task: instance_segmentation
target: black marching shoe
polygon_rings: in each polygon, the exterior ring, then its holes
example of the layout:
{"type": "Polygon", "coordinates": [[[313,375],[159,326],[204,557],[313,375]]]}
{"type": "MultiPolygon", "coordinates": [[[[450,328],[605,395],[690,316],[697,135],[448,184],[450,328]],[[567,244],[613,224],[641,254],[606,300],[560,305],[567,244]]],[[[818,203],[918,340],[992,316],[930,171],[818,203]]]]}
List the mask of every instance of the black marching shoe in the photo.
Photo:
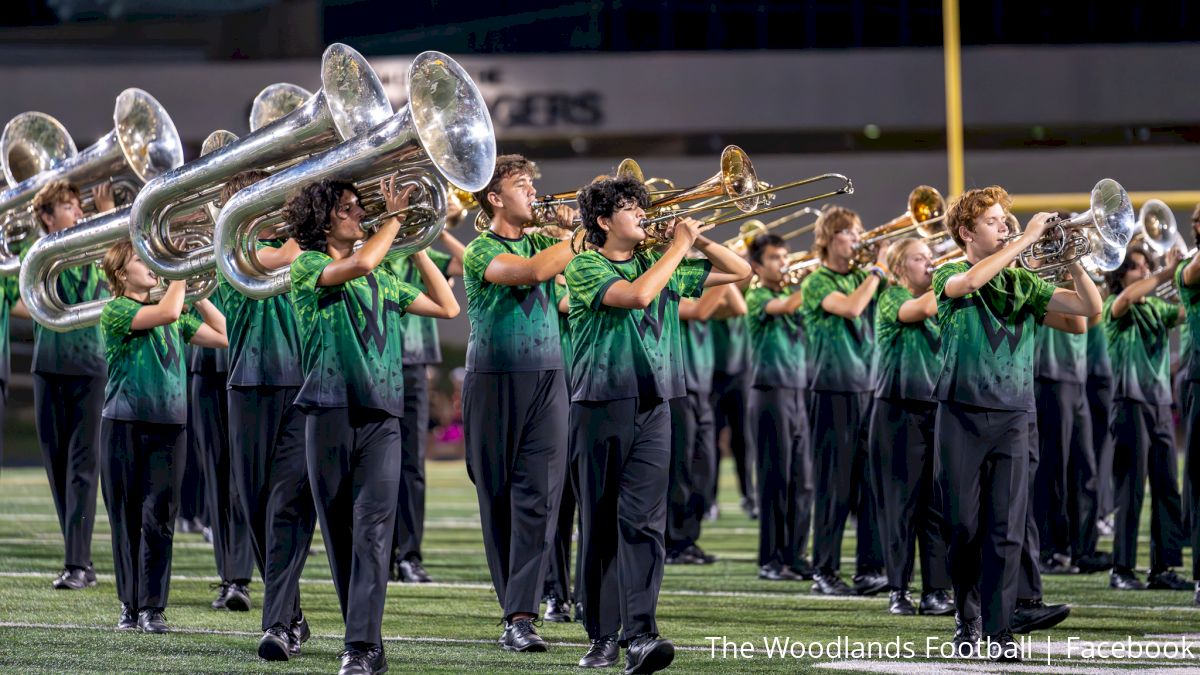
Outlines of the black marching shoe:
{"type": "Polygon", "coordinates": [[[404,583],[430,583],[432,580],[424,568],[420,559],[413,559],[403,560],[398,563],[399,573],[399,580],[404,583]]]}
{"type": "Polygon", "coordinates": [[[634,674],[645,674],[657,672],[668,667],[674,658],[674,647],[670,641],[655,634],[645,634],[631,639],[626,652],[626,665],[624,671],[627,675],[634,674]]]}
{"type": "Polygon", "coordinates": [[[301,652],[301,645],[309,640],[311,636],[311,631],[308,622],[302,614],[299,619],[292,622],[289,627],[288,644],[288,649],[291,656],[298,656],[301,652]]]}
{"type": "Polygon", "coordinates": [[[233,582],[229,584],[228,589],[226,593],[224,606],[228,611],[242,612],[249,611],[251,607],[251,603],[248,590],[245,584],[233,582]]]}
{"type": "Polygon", "coordinates": [[[1118,590],[1133,590],[1138,591],[1147,589],[1145,584],[1137,578],[1136,574],[1131,570],[1124,570],[1114,568],[1110,576],[1110,588],[1118,590]]]}
{"type": "Polygon", "coordinates": [[[1147,578],[1147,587],[1151,590],[1168,590],[1189,591],[1193,588],[1192,583],[1180,577],[1171,569],[1157,571],[1152,571],[1147,578]]]}
{"type": "Polygon", "coordinates": [[[529,652],[545,652],[548,647],[547,643],[537,632],[533,619],[524,618],[505,623],[505,629],[500,640],[500,644],[506,651],[529,652]]]}
{"type": "Polygon", "coordinates": [[[1024,634],[1037,630],[1042,630],[1050,628],[1064,621],[1070,615],[1070,607],[1064,604],[1046,605],[1041,598],[1034,600],[1018,600],[1011,622],[1013,633],[1024,634]]]}
{"type": "Polygon", "coordinates": [[[85,578],[89,587],[94,587],[97,582],[97,577],[93,565],[89,563],[84,569],[85,578]]]}
{"type": "Polygon", "coordinates": [[[258,654],[260,658],[269,661],[288,661],[291,655],[290,647],[290,631],[281,624],[276,624],[265,631],[258,644],[258,654]]]}
{"type": "Polygon", "coordinates": [[[813,579],[813,584],[811,588],[811,593],[815,594],[835,596],[844,596],[853,595],[854,591],[836,574],[827,574],[817,573],[813,579]]]}
{"type": "Polygon", "coordinates": [[[217,596],[210,605],[214,610],[226,609],[226,601],[229,590],[231,584],[227,582],[221,581],[223,582],[210,584],[210,590],[217,590],[217,596]]]}
{"type": "Polygon", "coordinates": [[[1095,552],[1084,554],[1077,557],[1073,560],[1073,565],[1079,569],[1079,573],[1084,574],[1091,574],[1097,572],[1110,570],[1113,566],[1113,562],[1111,554],[1104,552],[1095,551],[1095,552]]]}
{"type": "Polygon", "coordinates": [[[388,665],[382,649],[378,647],[374,647],[365,651],[353,649],[347,649],[340,654],[341,666],[339,670],[339,675],[376,675],[388,672],[388,665]]]}
{"type": "Polygon", "coordinates": [[[620,652],[616,634],[591,640],[588,652],[578,661],[578,666],[584,668],[606,668],[616,664],[620,652]]]}
{"type": "Polygon", "coordinates": [[[888,581],[886,575],[877,570],[869,570],[856,574],[853,578],[855,594],[862,596],[872,596],[877,594],[888,588],[888,581]]]}
{"type": "Polygon", "coordinates": [[[123,603],[117,627],[117,630],[130,631],[138,629],[138,622],[137,613],[131,605],[123,603]]]}
{"type": "Polygon", "coordinates": [[[1194,604],[1200,607],[1200,581],[1195,582],[1195,587],[1194,604]]]}
{"type": "Polygon", "coordinates": [[[140,611],[138,617],[138,627],[144,633],[164,634],[168,632],[169,628],[165,620],[162,610],[157,608],[148,608],[140,611]]]}
{"type": "Polygon", "coordinates": [[[543,615],[543,620],[554,623],[568,623],[572,622],[570,603],[564,601],[554,594],[549,594],[543,598],[547,607],[543,615]]]}
{"type": "Polygon", "coordinates": [[[802,578],[789,568],[777,562],[761,566],[758,574],[758,578],[763,580],[774,581],[797,581],[802,578]]]}
{"type": "Polygon", "coordinates": [[[701,562],[685,550],[667,551],[664,562],[668,565],[686,565],[701,564],[701,562]]]}
{"type": "Polygon", "coordinates": [[[946,590],[935,590],[922,595],[918,610],[919,614],[929,616],[948,616],[955,614],[955,607],[952,599],[946,590]]]}
{"type": "Polygon", "coordinates": [[[790,570],[798,576],[802,580],[811,582],[816,574],[816,570],[807,559],[802,557],[790,566],[790,570]]]}
{"type": "Polygon", "coordinates": [[[981,616],[965,621],[956,612],[955,617],[956,628],[953,639],[954,653],[961,658],[973,657],[977,651],[982,632],[982,625],[981,616]]]}
{"type": "Polygon", "coordinates": [[[1056,575],[1079,574],[1081,570],[1072,564],[1071,559],[1064,554],[1059,553],[1055,553],[1042,559],[1038,563],[1039,570],[1042,574],[1049,575],[1056,575]]]}
{"type": "Polygon", "coordinates": [[[999,663],[1016,663],[1021,661],[1021,650],[1019,645],[1015,640],[1011,632],[1006,631],[994,636],[990,636],[980,644],[981,649],[986,649],[986,655],[991,661],[999,663]]]}
{"type": "Polygon", "coordinates": [[[53,588],[57,590],[80,590],[95,585],[95,581],[89,583],[86,576],[86,570],[83,568],[65,568],[60,574],[52,583],[53,588]]]}
{"type": "Polygon", "coordinates": [[[753,499],[747,497],[743,497],[740,504],[741,508],[748,518],[752,520],[758,520],[758,508],[753,499]]]}
{"type": "Polygon", "coordinates": [[[694,543],[684,550],[685,553],[691,556],[697,561],[696,564],[706,565],[714,563],[717,559],[716,556],[709,554],[704,551],[694,543]]]}
{"type": "Polygon", "coordinates": [[[916,610],[913,604],[910,596],[908,590],[892,590],[890,593],[888,613],[895,615],[910,616],[916,614],[916,610]]]}

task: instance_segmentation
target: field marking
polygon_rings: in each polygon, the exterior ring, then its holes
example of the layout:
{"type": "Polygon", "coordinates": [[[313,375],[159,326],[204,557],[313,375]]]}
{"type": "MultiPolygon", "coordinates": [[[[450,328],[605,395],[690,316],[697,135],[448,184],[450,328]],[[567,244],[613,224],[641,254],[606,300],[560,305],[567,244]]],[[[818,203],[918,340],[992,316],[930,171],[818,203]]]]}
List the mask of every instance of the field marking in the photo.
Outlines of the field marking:
{"type": "MultiPolygon", "coordinates": [[[[810,664],[816,668],[830,670],[889,674],[894,675],[928,675],[932,667],[937,672],[951,675],[973,673],[1007,673],[1012,672],[1035,673],[1049,673],[1061,675],[1111,675],[1115,673],[1131,673],[1135,671],[1118,665],[1110,667],[1084,666],[1071,666],[1024,663],[966,663],[959,661],[901,661],[849,660],[832,662],[817,662],[810,664]]],[[[1175,675],[1200,672],[1200,668],[1184,665],[1170,667],[1159,661],[1121,661],[1125,665],[1160,666],[1147,668],[1137,668],[1138,675],[1175,675]]]]}

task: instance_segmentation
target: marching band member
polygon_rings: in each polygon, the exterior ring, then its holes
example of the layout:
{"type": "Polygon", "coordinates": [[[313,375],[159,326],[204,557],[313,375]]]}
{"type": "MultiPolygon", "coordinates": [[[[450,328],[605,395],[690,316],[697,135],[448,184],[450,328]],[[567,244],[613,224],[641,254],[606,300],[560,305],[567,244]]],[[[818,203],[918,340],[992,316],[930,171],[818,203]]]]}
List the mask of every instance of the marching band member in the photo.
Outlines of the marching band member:
{"type": "Polygon", "coordinates": [[[765,580],[799,580],[803,576],[796,571],[802,564],[812,517],[814,479],[805,391],[807,385],[803,326],[800,312],[803,296],[801,290],[788,289],[785,274],[788,257],[787,243],[775,234],[763,234],[755,238],[749,248],[750,264],[761,285],[746,292],[746,323],[750,346],[748,369],[752,385],[747,403],[747,425],[750,443],[756,452],[756,478],[759,528],[758,577],[765,580]]]}
{"type": "MultiPolygon", "coordinates": [[[[1189,260],[1181,261],[1176,271],[1175,282],[1190,330],[1190,338],[1181,348],[1187,352],[1187,370],[1182,392],[1186,449],[1186,471],[1191,486],[1190,501],[1191,524],[1190,539],[1195,587],[1194,604],[1200,605],[1200,352],[1200,275],[1200,256],[1194,254],[1189,260]]],[[[1192,215],[1193,240],[1200,243],[1200,205],[1196,205],[1192,215]]]]}
{"type": "Polygon", "coordinates": [[[691,218],[676,222],[673,240],[663,253],[638,251],[647,234],[641,225],[649,199],[644,185],[629,177],[597,181],[579,190],[579,201],[587,242],[596,248],[576,256],[567,267],[574,360],[572,365],[571,412],[572,447],[579,457],[580,499],[583,522],[580,553],[583,560],[584,622],[592,646],[578,664],[582,667],[609,667],[617,661],[618,645],[627,646],[626,672],[651,673],[666,667],[673,660],[674,646],[659,635],[655,616],[664,563],[664,535],[671,443],[667,400],[685,395],[678,304],[680,298],[697,298],[704,287],[735,282],[749,275],[749,266],[735,253],[699,235],[705,228],[691,218]],[[706,259],[684,259],[694,243],[706,259]]]}
{"type": "MultiPolygon", "coordinates": [[[[424,531],[425,509],[425,450],[429,427],[430,405],[428,367],[442,362],[442,358],[436,319],[407,313],[403,318],[404,412],[401,422],[401,445],[403,453],[402,484],[397,509],[391,567],[391,579],[408,583],[426,583],[432,581],[423,565],[421,547],[424,531]]],[[[464,245],[444,228],[438,239],[450,254],[430,248],[425,252],[445,277],[461,276],[464,245]]],[[[416,266],[409,257],[388,263],[394,276],[420,290],[425,290],[416,266]]],[[[453,217],[461,220],[463,213],[460,206],[453,217]]]]}
{"type": "MultiPolygon", "coordinates": [[[[60,333],[34,324],[35,343],[32,367],[36,428],[65,546],[64,569],[52,584],[58,590],[77,590],[96,584],[91,558],[91,544],[95,513],[101,420],[107,369],[99,325],[60,333]]],[[[32,210],[48,234],[71,228],[83,217],[78,188],[66,181],[55,180],[42,187],[33,200],[32,210]]],[[[62,300],[68,304],[108,297],[108,287],[92,264],[66,268],[57,280],[62,300]]],[[[110,184],[96,187],[93,198],[98,212],[110,211],[115,205],[110,184]]],[[[23,302],[17,299],[11,314],[25,319],[31,318],[23,302]]]]}
{"type": "Polygon", "coordinates": [[[1130,247],[1122,266],[1107,275],[1111,294],[1104,303],[1104,317],[1114,377],[1114,401],[1112,427],[1114,440],[1113,479],[1117,513],[1110,587],[1120,590],[1191,590],[1193,586],[1170,569],[1181,564],[1183,539],[1181,505],[1178,486],[1170,387],[1168,331],[1184,319],[1184,308],[1151,295],[1160,284],[1170,282],[1175,275],[1179,255],[1173,248],[1167,255],[1167,264],[1156,275],[1150,272],[1150,256],[1140,248],[1130,247]],[[1151,487],[1151,565],[1146,584],[1139,580],[1135,573],[1139,526],[1147,476],[1151,487]]]}
{"type": "MultiPolygon", "coordinates": [[[[305,416],[294,402],[304,381],[300,360],[300,337],[292,304],[285,294],[258,300],[243,295],[222,277],[217,291],[227,315],[230,346],[227,392],[232,473],[238,497],[247,519],[252,553],[263,582],[262,617],[258,656],[267,660],[285,660],[300,653],[302,644],[312,633],[301,609],[300,578],[315,529],[316,515],[305,458],[304,435],[305,416]]],[[[278,232],[266,232],[258,243],[258,260],[269,269],[287,267],[302,252],[295,239],[278,239],[278,232]]],[[[269,176],[265,171],[250,170],[237,173],[221,188],[220,203],[227,203],[237,192],[269,176]]]]}
{"type": "Polygon", "coordinates": [[[988,638],[989,655],[1002,660],[1015,658],[1011,624],[1017,601],[1019,568],[1025,528],[1034,405],[1033,388],[1033,325],[1040,320],[1067,322],[1066,314],[1089,317],[1100,310],[1099,294],[1078,263],[1070,269],[1077,282],[1077,290],[1057,289],[1027,270],[1010,266],[1019,253],[1042,237],[1052,214],[1036,214],[1020,237],[1006,246],[1008,195],[1001,187],[968,190],[948,208],[946,226],[968,260],[942,266],[934,273],[933,284],[942,336],[943,361],[936,385],[935,451],[938,455],[950,534],[949,559],[957,612],[954,642],[958,651],[974,651],[982,633],[988,638]]]}
{"type": "MultiPolygon", "coordinates": [[[[719,439],[724,428],[729,430],[729,449],[734,461],[742,509],[751,520],[758,517],[756,499],[754,450],[748,439],[746,404],[750,389],[749,350],[744,316],[746,311],[738,313],[722,308],[717,311],[710,323],[714,354],[714,366],[711,403],[714,413],[714,438],[719,439]]],[[[720,480],[713,480],[712,504],[717,502],[716,488],[720,480]]],[[[718,467],[716,474],[719,478],[721,451],[717,447],[718,467]]],[[[811,578],[811,569],[807,569],[807,575],[811,578]]],[[[744,297],[739,304],[745,306],[744,297]]]]}
{"type": "Polygon", "coordinates": [[[940,331],[936,321],[937,305],[931,288],[933,255],[922,240],[908,237],[890,245],[887,265],[895,282],[880,294],[875,319],[876,348],[874,354],[875,399],[869,430],[871,474],[879,500],[879,516],[890,594],[889,613],[900,615],[951,615],[955,609],[947,592],[950,584],[941,500],[934,467],[935,380],[940,369],[940,331]],[[922,593],[918,608],[913,606],[908,589],[913,573],[915,546],[919,541],[921,552],[922,593]]]}
{"type": "MultiPolygon", "coordinates": [[[[1108,519],[1114,511],[1112,481],[1113,444],[1110,422],[1113,399],[1112,383],[1113,379],[1111,361],[1109,357],[1105,323],[1101,321],[1089,321],[1086,346],[1087,378],[1086,392],[1088,413],[1091,419],[1092,435],[1092,448],[1096,458],[1097,534],[1112,534],[1108,519]]],[[[1111,554],[1105,562],[1111,565],[1111,554]]]]}
{"type": "MultiPolygon", "coordinates": [[[[579,574],[580,559],[576,555],[575,582],[572,587],[571,560],[571,543],[577,517],[578,491],[577,463],[568,443],[566,470],[566,477],[563,482],[553,542],[547,554],[547,567],[542,596],[547,608],[542,616],[547,622],[564,623],[582,619],[581,606],[582,597],[579,586],[580,581],[579,574]],[[571,610],[574,603],[574,616],[571,610]]],[[[573,350],[571,345],[569,319],[569,297],[565,277],[560,274],[555,277],[556,299],[564,373],[569,380],[573,350]]]]}
{"type": "Polygon", "coordinates": [[[168,599],[179,484],[185,453],[184,432],[187,416],[187,402],[184,343],[211,348],[227,348],[225,319],[210,301],[200,300],[193,307],[199,315],[183,313],[186,281],[173,281],[159,303],[149,302],[149,292],[158,285],[158,279],[136,255],[128,239],[111,246],[103,260],[103,271],[115,296],[102,309],[101,320],[108,374],[101,426],[103,483],[111,530],[117,591],[122,607],[117,629],[159,634],[169,631],[163,615],[168,599]]]}
{"type": "Polygon", "coordinates": [[[815,247],[822,263],[803,283],[802,315],[805,331],[810,396],[808,414],[811,425],[815,486],[813,552],[816,571],[812,592],[827,595],[844,595],[852,592],[839,575],[842,542],[846,518],[853,508],[857,513],[857,567],[853,592],[868,596],[888,587],[876,518],[875,499],[868,476],[867,428],[872,400],[871,368],[875,301],[884,282],[887,241],[880,244],[875,264],[865,271],[852,266],[863,227],[856,212],[839,206],[826,209],[816,224],[815,247]]]}
{"type": "MultiPolygon", "coordinates": [[[[295,402],[306,415],[305,438],[308,471],[345,626],[345,650],[341,655],[341,675],[375,674],[387,671],[381,631],[402,462],[400,419],[403,415],[401,318],[405,312],[447,319],[456,316],[459,308],[444,277],[424,252],[412,255],[429,295],[405,283],[381,266],[405,216],[388,217],[364,242],[363,212],[354,185],[325,179],[304,187],[289,199],[283,212],[291,234],[303,252],[291,263],[292,300],[301,339],[304,382],[295,402]]],[[[413,187],[396,190],[394,176],[379,187],[389,213],[406,207],[413,187]]]]}
{"type": "MultiPolygon", "coordinates": [[[[471,242],[464,253],[464,278],[471,326],[462,399],[468,473],[477,489],[486,556],[505,625],[499,644],[508,651],[545,651],[547,645],[534,626],[543,592],[546,553],[551,547],[567,458],[567,401],[553,283],[572,257],[570,244],[542,234],[523,232],[534,220],[536,164],[519,155],[498,156],[492,180],[474,196],[491,221],[490,229],[471,242]]],[[[558,222],[568,226],[574,215],[567,207],[559,207],[558,222]]]]}
{"type": "Polygon", "coordinates": [[[681,323],[686,395],[669,400],[672,435],[672,453],[668,492],[668,514],[665,540],[667,564],[712,564],[716,559],[698,546],[702,522],[709,509],[712,491],[710,486],[717,478],[716,443],[710,398],[714,355],[709,327],[709,321],[717,309],[725,303],[727,287],[719,286],[706,289],[699,300],[681,298],[678,310],[681,323]]]}

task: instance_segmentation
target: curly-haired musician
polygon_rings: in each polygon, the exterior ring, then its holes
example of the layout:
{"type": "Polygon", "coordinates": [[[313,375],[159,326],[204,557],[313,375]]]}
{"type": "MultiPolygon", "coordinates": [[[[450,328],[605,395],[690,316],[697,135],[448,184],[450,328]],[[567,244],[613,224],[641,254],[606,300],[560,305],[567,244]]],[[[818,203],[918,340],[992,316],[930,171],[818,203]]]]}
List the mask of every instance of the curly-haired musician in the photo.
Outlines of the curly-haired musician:
{"type": "Polygon", "coordinates": [[[957,611],[955,645],[961,651],[972,651],[985,633],[990,656],[1007,660],[1016,658],[1011,625],[1017,602],[1019,569],[1025,529],[1034,404],[1033,367],[1033,326],[1054,311],[1054,320],[1067,322],[1067,315],[1091,316],[1102,308],[1098,291],[1077,263],[1069,268],[1076,281],[1076,290],[1057,289],[1026,269],[1009,267],[1019,254],[1043,235],[1052,214],[1037,213],[1017,240],[1008,242],[1009,227],[1006,213],[1010,198],[1001,187],[966,191],[947,211],[946,227],[968,260],[944,265],[934,272],[933,284],[942,336],[943,360],[935,390],[938,401],[934,437],[950,530],[949,557],[957,611]]]}
{"type": "Polygon", "coordinates": [[[183,471],[187,401],[184,344],[213,348],[227,347],[225,319],[212,303],[204,299],[194,304],[195,313],[184,313],[185,281],[173,281],[159,303],[149,302],[149,292],[158,285],[158,278],[136,255],[128,239],[111,247],[103,258],[103,270],[115,297],[102,308],[101,320],[108,374],[101,427],[103,489],[110,522],[117,591],[122,607],[117,629],[161,633],[169,631],[163,613],[168,601],[175,520],[178,508],[179,473],[183,471]]]}
{"type": "MultiPolygon", "coordinates": [[[[303,381],[300,359],[300,337],[292,304],[285,294],[257,300],[244,295],[222,277],[218,290],[228,321],[229,342],[227,389],[232,482],[247,523],[252,554],[263,582],[261,637],[258,647],[259,656],[268,660],[285,660],[297,654],[311,633],[301,608],[299,581],[315,529],[316,515],[305,461],[304,416],[294,403],[303,381]]],[[[258,243],[258,261],[269,269],[286,267],[302,252],[294,239],[280,239],[278,232],[268,231],[258,243]]],[[[250,170],[237,173],[221,188],[220,203],[225,204],[239,191],[269,176],[265,171],[250,170]]],[[[214,526],[215,541],[232,538],[219,535],[214,526]]]]}
{"type": "Polygon", "coordinates": [[[641,224],[649,198],[643,185],[632,177],[599,180],[580,189],[579,200],[587,243],[595,248],[576,256],[567,267],[573,351],[570,422],[573,452],[578,454],[582,524],[581,547],[585,625],[592,645],[579,666],[606,667],[616,663],[620,645],[627,645],[626,672],[650,673],[665,667],[673,660],[673,645],[659,636],[655,615],[663,571],[671,440],[667,400],[686,395],[678,307],[680,299],[698,297],[704,287],[736,282],[748,276],[750,267],[732,251],[700,236],[703,226],[687,218],[674,226],[674,239],[663,253],[638,250],[647,235],[641,224]],[[684,260],[693,243],[707,258],[684,260]]]}
{"type": "Polygon", "coordinates": [[[894,282],[881,293],[875,316],[874,391],[875,400],[869,425],[871,475],[879,501],[879,523],[890,590],[889,613],[900,615],[952,615],[954,606],[947,592],[950,586],[941,498],[936,479],[934,455],[935,381],[941,366],[940,330],[936,321],[937,305],[932,290],[933,256],[928,246],[918,238],[904,238],[890,245],[887,263],[894,282]],[[921,597],[918,607],[914,605],[907,590],[913,574],[916,546],[919,542],[921,557],[921,597]]]}
{"type": "Polygon", "coordinates": [[[875,499],[868,476],[867,430],[872,402],[871,368],[875,302],[885,281],[887,241],[879,246],[875,264],[866,269],[853,266],[862,232],[861,221],[855,212],[839,206],[825,209],[815,228],[815,250],[822,263],[803,283],[802,317],[805,325],[809,388],[811,393],[808,403],[816,491],[814,504],[813,563],[816,570],[812,592],[829,595],[844,595],[852,592],[839,575],[845,521],[851,509],[857,512],[857,536],[855,592],[862,595],[876,594],[887,587],[882,549],[875,514],[875,499]]]}
{"type": "MultiPolygon", "coordinates": [[[[32,369],[36,428],[65,546],[64,568],[52,585],[58,590],[76,590],[96,585],[91,557],[91,546],[97,486],[101,415],[107,371],[99,325],[60,333],[34,324],[35,342],[32,369]]],[[[33,212],[47,234],[72,228],[83,216],[78,188],[65,180],[55,180],[41,188],[32,202],[33,212]]],[[[92,265],[70,267],[59,274],[57,283],[62,301],[69,304],[109,297],[108,289],[99,271],[92,265]]],[[[98,186],[93,195],[96,208],[102,212],[115,208],[110,185],[98,186]]],[[[23,302],[18,299],[10,311],[15,317],[31,318],[23,302]]]]}
{"type": "Polygon", "coordinates": [[[1104,317],[1114,378],[1114,402],[1112,424],[1114,443],[1113,478],[1116,512],[1111,588],[1122,590],[1191,590],[1192,585],[1170,569],[1182,564],[1183,531],[1171,403],[1169,331],[1184,320],[1184,307],[1151,295],[1159,285],[1173,281],[1179,257],[1175,249],[1168,252],[1166,265],[1157,273],[1151,273],[1151,257],[1141,248],[1131,246],[1122,265],[1107,276],[1111,294],[1104,303],[1104,317]],[[1141,514],[1147,476],[1151,485],[1151,541],[1150,572],[1145,584],[1135,574],[1141,514]]]}
{"type": "MultiPolygon", "coordinates": [[[[1175,273],[1175,282],[1190,331],[1190,338],[1181,348],[1185,353],[1187,366],[1181,394],[1183,411],[1185,416],[1186,472],[1191,485],[1190,502],[1191,523],[1190,540],[1192,551],[1192,574],[1195,585],[1194,604],[1200,605],[1200,255],[1193,255],[1190,259],[1180,262],[1175,273]]],[[[1192,215],[1193,241],[1200,241],[1200,205],[1196,205],[1192,215]]]]}
{"type": "MultiPolygon", "coordinates": [[[[567,458],[567,402],[553,281],[571,259],[570,244],[539,233],[524,232],[534,221],[536,164],[519,155],[498,156],[492,181],[475,195],[484,213],[491,218],[491,228],[469,243],[464,254],[464,276],[470,327],[462,401],[468,472],[476,488],[487,561],[504,620],[500,646],[509,651],[544,651],[547,645],[534,628],[543,593],[546,554],[552,544],[567,458]]],[[[557,216],[560,222],[569,223],[573,215],[564,207],[557,216]]]]}
{"type": "MultiPolygon", "coordinates": [[[[406,312],[439,318],[453,318],[459,308],[443,275],[424,252],[412,256],[429,295],[396,278],[382,265],[406,215],[390,216],[364,242],[363,215],[357,190],[349,183],[322,179],[301,189],[288,200],[283,213],[291,234],[303,251],[291,264],[292,298],[301,340],[304,381],[295,403],[306,414],[305,437],[308,471],[345,626],[342,674],[386,672],[381,631],[402,465],[400,419],[403,415],[402,317],[406,312]]],[[[413,187],[396,190],[394,177],[379,186],[389,213],[406,207],[413,187]]]]}
{"type": "Polygon", "coordinates": [[[798,580],[813,573],[802,569],[812,515],[814,482],[806,396],[807,375],[803,326],[800,314],[803,295],[799,289],[789,288],[785,276],[788,258],[787,242],[773,233],[757,236],[749,248],[749,259],[761,285],[746,292],[747,328],[750,345],[749,369],[752,384],[747,403],[747,432],[756,451],[759,527],[758,577],[765,580],[798,580]]]}

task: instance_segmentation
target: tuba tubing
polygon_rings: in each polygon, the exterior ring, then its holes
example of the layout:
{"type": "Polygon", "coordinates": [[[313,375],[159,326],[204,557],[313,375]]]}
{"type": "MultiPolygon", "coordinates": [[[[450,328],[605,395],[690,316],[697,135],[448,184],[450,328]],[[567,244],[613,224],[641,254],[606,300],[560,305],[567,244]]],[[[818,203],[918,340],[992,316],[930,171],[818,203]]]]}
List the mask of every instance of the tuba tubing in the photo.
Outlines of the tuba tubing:
{"type": "Polygon", "coordinates": [[[167,279],[188,279],[215,269],[214,250],[212,244],[184,250],[172,237],[173,222],[207,212],[206,206],[217,199],[220,189],[229,178],[244,170],[274,167],[300,156],[324,151],[377,125],[393,113],[381,82],[364,57],[347,45],[335,43],[325,50],[322,60],[322,88],[298,108],[232,143],[163,175],[145,186],[134,202],[129,224],[131,238],[138,255],[154,272],[167,279]]]}
{"type": "Polygon", "coordinates": [[[291,192],[305,185],[322,179],[351,177],[361,186],[370,190],[383,177],[399,172],[400,182],[419,184],[417,206],[432,217],[407,218],[391,249],[412,253],[426,248],[445,227],[448,182],[470,192],[482,189],[490,180],[495,167],[496,145],[492,121],[482,96],[470,77],[456,62],[440,52],[423,52],[414,59],[407,74],[410,103],[371,130],[237,192],[221,210],[214,236],[217,266],[229,283],[246,296],[260,300],[290,290],[289,269],[265,270],[258,263],[255,253],[258,233],[280,221],[280,212],[291,192]]]}

